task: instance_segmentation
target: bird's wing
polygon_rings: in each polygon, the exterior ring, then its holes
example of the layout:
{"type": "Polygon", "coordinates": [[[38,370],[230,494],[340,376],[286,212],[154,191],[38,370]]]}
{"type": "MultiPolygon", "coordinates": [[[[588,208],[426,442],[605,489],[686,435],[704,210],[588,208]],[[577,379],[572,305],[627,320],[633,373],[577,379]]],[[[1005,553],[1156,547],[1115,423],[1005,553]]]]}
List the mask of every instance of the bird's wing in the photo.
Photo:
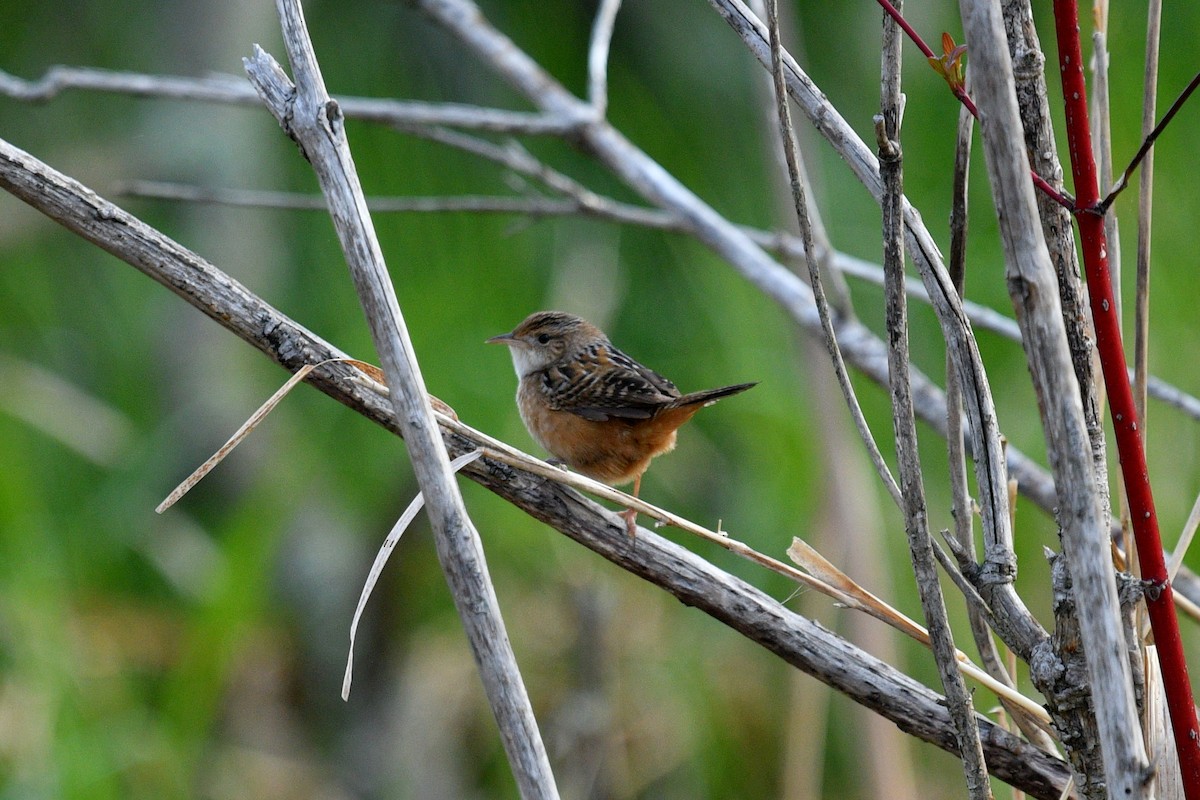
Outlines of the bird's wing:
{"type": "Polygon", "coordinates": [[[590,346],[567,362],[555,365],[545,371],[543,381],[553,408],[570,412],[591,420],[603,421],[611,418],[646,419],[681,395],[671,381],[637,362],[608,343],[598,343],[590,346]]]}

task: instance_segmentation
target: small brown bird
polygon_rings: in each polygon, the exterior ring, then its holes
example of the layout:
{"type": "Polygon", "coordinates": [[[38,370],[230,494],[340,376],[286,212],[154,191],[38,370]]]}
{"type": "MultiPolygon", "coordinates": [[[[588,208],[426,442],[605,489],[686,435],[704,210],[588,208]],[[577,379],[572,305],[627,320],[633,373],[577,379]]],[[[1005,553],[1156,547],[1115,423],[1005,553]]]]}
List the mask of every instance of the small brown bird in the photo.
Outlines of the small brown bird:
{"type": "MultiPolygon", "coordinates": [[[[633,495],[637,497],[642,476],[653,458],[674,449],[677,429],[703,407],[757,385],[746,383],[682,395],[672,382],[619,351],[602,331],[579,317],[558,311],[541,311],[530,315],[512,331],[485,341],[509,346],[518,378],[517,404],[523,421],[533,438],[558,460],[586,476],[615,486],[634,481],[633,495]]],[[[636,512],[631,509],[623,513],[631,536],[635,533],[636,512]]]]}

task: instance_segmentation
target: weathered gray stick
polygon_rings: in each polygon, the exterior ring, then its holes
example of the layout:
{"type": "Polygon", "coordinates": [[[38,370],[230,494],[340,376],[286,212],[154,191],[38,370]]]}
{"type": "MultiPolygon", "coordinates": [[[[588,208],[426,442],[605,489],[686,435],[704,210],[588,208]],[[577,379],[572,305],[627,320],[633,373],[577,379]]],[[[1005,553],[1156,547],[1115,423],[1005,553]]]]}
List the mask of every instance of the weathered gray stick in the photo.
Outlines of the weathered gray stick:
{"type": "Polygon", "coordinates": [[[767,0],[767,11],[771,18],[772,56],[771,72],[777,118],[793,202],[802,241],[812,294],[819,315],[824,344],[829,355],[838,384],[854,424],[881,481],[898,507],[903,509],[904,503],[900,488],[886,463],[871,431],[856,395],[839,346],[824,288],[818,254],[815,245],[814,227],[809,212],[805,189],[797,155],[797,148],[783,76],[777,12],[777,0],[767,0]]]}
{"type": "Polygon", "coordinates": [[[973,89],[981,114],[981,133],[1006,262],[1006,277],[1022,332],[1059,497],[1058,518],[1065,557],[1069,567],[1099,731],[1109,797],[1146,798],[1149,767],[1142,740],[1123,635],[1106,519],[1093,472],[1092,454],[1078,385],[1072,365],[1055,278],[1036,209],[1017,106],[1012,67],[999,6],[975,0],[959,0],[966,37],[975,67],[973,89]]]}
{"type": "MultiPolygon", "coordinates": [[[[45,102],[68,90],[104,92],[140,97],[155,97],[259,107],[261,100],[253,87],[242,76],[222,75],[200,78],[186,76],[156,75],[61,65],[49,68],[41,78],[31,82],[0,70],[0,94],[29,102],[45,102]]],[[[346,96],[336,98],[346,116],[400,127],[444,125],[475,130],[518,135],[566,135],[578,125],[578,121],[541,114],[503,110],[463,104],[422,102],[346,96]]]]}
{"type": "MultiPolygon", "coordinates": [[[[883,15],[881,82],[881,113],[875,118],[880,173],[883,187],[881,202],[886,327],[888,331],[890,390],[898,469],[903,497],[902,507],[912,566],[931,646],[956,733],[969,797],[973,800],[991,800],[992,796],[974,709],[965,684],[955,665],[956,649],[939,580],[930,531],[909,374],[911,366],[906,295],[904,288],[904,229],[903,158],[899,140],[901,125],[901,37],[899,27],[891,17],[883,15]]],[[[898,9],[902,0],[893,0],[898,9]]]]}
{"type": "Polygon", "coordinates": [[[341,111],[327,93],[305,24],[299,0],[277,0],[285,44],[295,77],[294,86],[274,59],[257,47],[253,58],[245,60],[248,76],[267,106],[313,166],[325,196],[390,389],[391,403],[402,430],[433,528],[438,556],[475,658],[522,798],[554,800],[558,795],[548,760],[490,580],[481,542],[460,495],[375,232],[347,142],[341,111]]]}

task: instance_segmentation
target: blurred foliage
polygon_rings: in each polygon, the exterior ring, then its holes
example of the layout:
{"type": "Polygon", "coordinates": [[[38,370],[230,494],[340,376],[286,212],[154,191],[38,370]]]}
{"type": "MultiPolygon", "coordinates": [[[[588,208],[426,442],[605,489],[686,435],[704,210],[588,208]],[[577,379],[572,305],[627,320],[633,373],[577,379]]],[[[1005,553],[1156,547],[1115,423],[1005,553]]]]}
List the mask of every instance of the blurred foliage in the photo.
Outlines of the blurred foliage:
{"type": "MultiPolygon", "coordinates": [[[[511,798],[516,793],[422,520],[403,539],[360,630],[355,692],[345,705],[338,698],[348,621],[375,547],[416,490],[401,443],[316,392],[301,389],[179,506],[160,518],[152,507],[285,379],[279,369],[144,277],[4,195],[0,212],[0,798],[511,798]]],[[[375,220],[428,385],[472,425],[532,450],[512,403],[515,380],[506,354],[481,343],[539,307],[559,307],[591,317],[624,349],[691,389],[757,378],[762,386],[700,415],[647,476],[643,496],[781,557],[793,534],[816,540],[906,612],[918,614],[899,517],[870,478],[853,502],[880,518],[887,535],[828,528],[825,436],[844,423],[844,412],[821,413],[816,390],[830,377],[782,314],[703,247],[683,238],[587,221],[456,215],[381,215],[375,220]]],[[[871,796],[863,767],[869,722],[853,705],[717,624],[586,552],[473,485],[464,486],[565,797],[737,798],[871,796]]],[[[758,68],[706,3],[638,0],[622,9],[612,50],[610,117],[630,138],[731,219],[767,227],[786,224],[767,151],[758,68]]],[[[316,191],[312,173],[265,111],[73,91],[40,106],[0,99],[0,135],[106,195],[123,179],[161,179],[210,186],[316,191]]],[[[170,74],[236,73],[254,42],[283,58],[272,4],[214,0],[63,3],[0,3],[0,69],[33,80],[55,63],[170,74]]],[[[374,358],[331,226],[323,214],[199,206],[113,198],[212,261],[310,329],[359,357],[374,358]]],[[[318,54],[334,93],[527,107],[453,40],[395,1],[306,4],[318,54]]],[[[1158,144],[1151,361],[1158,375],[1200,392],[1188,353],[1197,351],[1191,276],[1198,197],[1185,179],[1198,115],[1188,107],[1158,144]]],[[[860,3],[802,2],[786,9],[801,62],[860,133],[868,134],[877,99],[879,9],[860,3]]],[[[370,195],[511,194],[510,180],[491,164],[375,126],[351,122],[348,135],[370,195]]],[[[906,48],[906,190],[944,244],[956,103],[912,47],[906,48]]],[[[582,92],[593,3],[491,0],[488,16],[573,91],[582,92]]],[[[803,131],[815,193],[836,247],[878,260],[878,210],[829,149],[803,131]]],[[[1196,427],[1177,413],[1152,404],[1148,447],[1166,537],[1180,528],[1197,487],[1196,427]]],[[[1111,25],[1114,157],[1120,166],[1139,142],[1142,10],[1114,3],[1111,25]]],[[[1031,455],[1042,453],[1036,406],[1018,347],[980,335],[1006,436],[1031,455]]],[[[973,163],[969,294],[982,303],[1008,308],[982,154],[973,163]]],[[[885,725],[884,741],[917,776],[920,797],[962,796],[956,760],[885,725]]],[[[1174,5],[1164,26],[1160,109],[1191,77],[1199,8],[1174,5]]],[[[1042,545],[1056,546],[1052,521],[1024,502],[1017,512],[1022,591],[1041,614],[1047,611],[1042,545]]],[[[632,199],[610,174],[558,141],[528,141],[530,150],[598,191],[632,199]]],[[[923,430],[933,525],[949,526],[943,442],[923,430]]],[[[931,376],[943,372],[939,329],[927,308],[912,308],[914,359],[931,376]]],[[[872,639],[905,669],[936,686],[929,655],[876,629],[872,639]]],[[[916,6],[909,17],[931,42],[945,29],[961,40],[954,2],[916,6]]],[[[722,551],[684,543],[780,598],[793,588],[722,551]]],[[[856,637],[871,630],[809,595],[787,602],[856,637]]],[[[860,379],[862,399],[880,440],[891,439],[885,392],[860,379]]],[[[1115,204],[1126,231],[1121,251],[1132,266],[1135,189],[1115,204]]],[[[878,330],[882,292],[855,284],[859,313],[878,330]]],[[[1035,7],[1052,58],[1048,1],[1035,7]]]]}

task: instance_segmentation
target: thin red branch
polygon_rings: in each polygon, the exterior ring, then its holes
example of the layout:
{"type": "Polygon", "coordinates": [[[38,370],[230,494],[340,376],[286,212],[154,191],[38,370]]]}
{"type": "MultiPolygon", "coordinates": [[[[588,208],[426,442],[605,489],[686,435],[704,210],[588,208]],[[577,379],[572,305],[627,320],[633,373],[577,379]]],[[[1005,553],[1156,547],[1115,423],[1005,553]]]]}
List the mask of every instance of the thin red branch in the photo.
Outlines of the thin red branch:
{"type": "Polygon", "coordinates": [[[935,53],[928,46],[917,32],[911,26],[896,7],[888,0],[879,0],[880,4],[887,13],[893,18],[905,33],[918,47],[927,58],[936,58],[935,53]]]}
{"type": "MultiPolygon", "coordinates": [[[[929,60],[938,58],[917,32],[904,18],[900,11],[888,0],[876,0],[880,5],[898,24],[905,33],[929,60]]],[[[1075,200],[1065,193],[1053,187],[1043,178],[1031,169],[1030,174],[1034,185],[1047,196],[1073,213],[1078,210],[1075,200]]],[[[951,85],[951,91],[968,110],[977,121],[980,113],[969,95],[962,87],[951,85]]]]}
{"type": "Polygon", "coordinates": [[[1098,209],[1099,188],[1091,141],[1076,0],[1056,0],[1053,4],[1059,53],[1069,151],[1079,209],[1092,212],[1076,214],[1089,292],[1097,346],[1110,404],[1117,446],[1143,579],[1149,583],[1145,599],[1157,649],[1183,779],[1184,795],[1189,800],[1200,800],[1200,732],[1169,581],[1148,474],[1148,468],[1124,354],[1108,262],[1103,212],[1098,209]]]}

